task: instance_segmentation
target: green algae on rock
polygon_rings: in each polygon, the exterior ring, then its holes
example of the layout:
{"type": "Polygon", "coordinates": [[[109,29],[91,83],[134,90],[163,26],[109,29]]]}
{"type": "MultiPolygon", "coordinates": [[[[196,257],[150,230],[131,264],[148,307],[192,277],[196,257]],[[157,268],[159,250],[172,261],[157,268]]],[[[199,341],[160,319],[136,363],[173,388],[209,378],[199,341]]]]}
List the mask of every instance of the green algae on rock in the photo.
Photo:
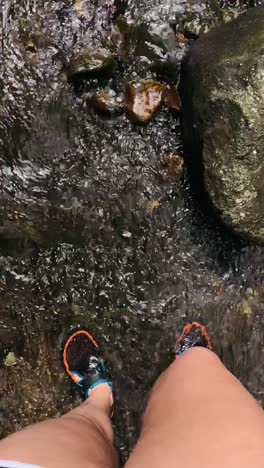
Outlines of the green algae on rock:
{"type": "Polygon", "coordinates": [[[258,241],[264,242],[264,191],[263,187],[264,171],[264,110],[264,7],[260,6],[249,10],[233,21],[209,33],[195,43],[186,60],[181,86],[183,99],[185,144],[186,150],[195,165],[202,156],[205,185],[214,206],[219,213],[224,223],[238,233],[258,241]]]}

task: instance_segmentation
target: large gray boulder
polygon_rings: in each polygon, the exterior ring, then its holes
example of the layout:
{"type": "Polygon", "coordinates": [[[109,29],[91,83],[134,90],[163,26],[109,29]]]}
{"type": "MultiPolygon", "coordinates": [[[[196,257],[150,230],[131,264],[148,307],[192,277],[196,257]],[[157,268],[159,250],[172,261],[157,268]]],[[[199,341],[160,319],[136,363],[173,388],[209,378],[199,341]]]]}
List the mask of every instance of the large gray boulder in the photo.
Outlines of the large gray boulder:
{"type": "Polygon", "coordinates": [[[238,233],[260,242],[264,242],[264,5],[249,10],[233,21],[212,31],[197,41],[191,49],[183,67],[182,92],[184,115],[184,135],[186,151],[197,168],[202,158],[205,186],[212,202],[225,224],[232,228],[238,233]]]}

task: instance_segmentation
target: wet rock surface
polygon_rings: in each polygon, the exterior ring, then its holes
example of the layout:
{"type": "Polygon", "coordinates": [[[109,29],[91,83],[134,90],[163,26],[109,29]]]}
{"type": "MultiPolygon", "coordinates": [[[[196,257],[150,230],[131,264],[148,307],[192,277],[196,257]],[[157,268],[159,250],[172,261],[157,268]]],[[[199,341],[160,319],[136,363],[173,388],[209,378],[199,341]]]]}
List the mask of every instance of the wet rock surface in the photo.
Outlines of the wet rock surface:
{"type": "Polygon", "coordinates": [[[213,28],[233,18],[235,14],[240,14],[255,2],[232,2],[213,0],[209,0],[205,2],[198,0],[154,0],[156,1],[144,0],[140,2],[129,1],[125,12],[120,22],[120,27],[124,35],[123,52],[133,61],[137,60],[145,70],[153,69],[164,74],[169,78],[174,78],[180,73],[180,62],[187,50],[187,46],[186,41],[179,40],[178,34],[184,35],[191,40],[196,39],[209,31],[213,28]]]}
{"type": "Polygon", "coordinates": [[[192,49],[185,67],[185,73],[183,77],[185,90],[185,120],[186,144],[192,154],[192,158],[196,160],[202,155],[206,188],[214,205],[224,222],[238,233],[264,243],[264,193],[263,189],[264,167],[264,127],[263,123],[264,93],[264,7],[260,6],[247,12],[234,21],[212,32],[197,42],[192,49]]]}
{"type": "MultiPolygon", "coordinates": [[[[172,85],[177,87],[181,58],[188,44],[168,46],[165,69],[156,67],[156,58],[145,60],[133,45],[145,44],[143,33],[130,37],[131,48],[123,49],[126,40],[113,44],[119,16],[127,16],[132,7],[138,22],[152,14],[153,2],[127,4],[127,10],[109,2],[96,4],[86,1],[53,1],[3,0],[1,5],[0,118],[0,360],[0,432],[3,436],[32,422],[64,413],[81,401],[60,366],[60,343],[65,331],[71,326],[84,323],[91,328],[112,366],[116,389],[116,411],[115,424],[116,444],[124,462],[135,442],[143,409],[149,391],[157,376],[171,362],[174,339],[186,320],[201,316],[208,322],[216,350],[230,369],[245,383],[259,401],[263,401],[263,322],[264,300],[263,249],[235,239],[221,227],[213,217],[202,209],[193,195],[187,169],[177,157],[183,153],[179,114],[162,106],[146,126],[134,125],[123,115],[105,119],[87,107],[86,92],[112,89],[118,97],[124,82],[151,79],[165,83],[168,74],[173,77],[172,85]],[[74,89],[60,74],[84,47],[109,50],[117,62],[116,75],[103,81],[87,78],[83,89],[74,89]],[[14,353],[16,364],[6,368],[5,360],[9,353],[14,353]],[[36,44],[33,39],[36,33],[42,37],[36,44]],[[35,45],[25,46],[31,39],[35,45]]],[[[170,4],[155,2],[156,14],[173,33],[166,12],[170,4]]],[[[188,2],[176,1],[173,6],[182,8],[188,2]]]]}
{"type": "Polygon", "coordinates": [[[77,56],[71,61],[68,67],[67,72],[68,78],[70,82],[75,82],[82,79],[87,79],[95,77],[99,75],[110,75],[113,73],[114,65],[114,60],[111,54],[105,49],[88,49],[81,50],[77,56]]]}
{"type": "MultiPolygon", "coordinates": [[[[91,97],[90,102],[92,105],[94,110],[100,115],[107,117],[113,117],[118,116],[124,112],[125,108],[125,102],[123,94],[117,94],[114,90],[108,89],[101,89],[91,97]]],[[[89,101],[88,104],[89,106],[89,101]]]]}

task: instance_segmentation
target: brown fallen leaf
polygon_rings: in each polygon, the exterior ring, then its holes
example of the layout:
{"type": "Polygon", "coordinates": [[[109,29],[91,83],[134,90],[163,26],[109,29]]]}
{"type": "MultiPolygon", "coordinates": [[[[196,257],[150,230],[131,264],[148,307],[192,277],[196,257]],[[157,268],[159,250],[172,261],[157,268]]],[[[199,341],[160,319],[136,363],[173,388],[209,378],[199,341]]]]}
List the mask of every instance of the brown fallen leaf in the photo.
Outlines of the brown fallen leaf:
{"type": "Polygon", "coordinates": [[[164,104],[167,108],[179,111],[181,110],[181,101],[177,89],[175,85],[165,84],[163,90],[163,100],[164,104]]]}
{"type": "Polygon", "coordinates": [[[257,285],[255,289],[257,293],[261,298],[262,299],[264,300],[264,284],[261,284],[257,285]]]}
{"type": "Polygon", "coordinates": [[[214,274],[211,277],[211,281],[209,286],[212,291],[217,295],[225,293],[224,292],[224,284],[222,278],[214,274]]]}
{"type": "Polygon", "coordinates": [[[185,37],[185,35],[181,33],[177,33],[176,35],[176,39],[180,42],[187,43],[189,42],[189,39],[185,37]]]}
{"type": "Polygon", "coordinates": [[[173,179],[178,175],[182,173],[184,165],[184,161],[182,157],[178,155],[167,155],[165,156],[161,156],[160,161],[160,173],[162,176],[164,180],[173,179]]]}

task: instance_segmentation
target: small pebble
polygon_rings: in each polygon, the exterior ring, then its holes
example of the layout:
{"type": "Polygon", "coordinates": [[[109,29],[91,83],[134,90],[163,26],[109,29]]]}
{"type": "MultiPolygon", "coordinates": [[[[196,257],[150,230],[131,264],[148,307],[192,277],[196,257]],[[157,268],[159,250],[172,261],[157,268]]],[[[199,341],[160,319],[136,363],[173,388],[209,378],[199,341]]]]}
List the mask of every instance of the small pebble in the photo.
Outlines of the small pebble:
{"type": "Polygon", "coordinates": [[[160,83],[154,80],[148,79],[136,84],[132,83],[127,84],[127,93],[128,107],[127,105],[128,114],[132,119],[141,122],[147,122],[151,119],[155,112],[160,106],[162,102],[163,96],[163,92],[164,86],[160,83]]]}
{"type": "Polygon", "coordinates": [[[17,361],[16,363],[16,357],[14,353],[15,352],[9,352],[5,359],[4,363],[6,367],[11,367],[15,365],[16,365],[17,361]]]}
{"type": "Polygon", "coordinates": [[[242,300],[241,307],[241,312],[243,315],[250,316],[252,315],[252,309],[248,301],[246,300],[242,300]]]}

